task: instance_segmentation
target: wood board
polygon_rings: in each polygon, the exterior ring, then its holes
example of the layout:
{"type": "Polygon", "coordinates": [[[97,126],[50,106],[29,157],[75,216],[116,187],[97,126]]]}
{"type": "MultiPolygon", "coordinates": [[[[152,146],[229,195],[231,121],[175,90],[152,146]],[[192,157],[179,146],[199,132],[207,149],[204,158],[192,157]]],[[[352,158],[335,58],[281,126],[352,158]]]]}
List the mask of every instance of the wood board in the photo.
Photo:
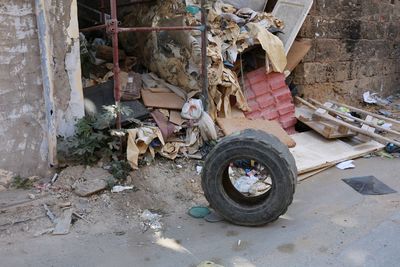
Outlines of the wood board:
{"type": "Polygon", "coordinates": [[[303,39],[298,41],[294,41],[294,42],[287,56],[287,64],[286,69],[292,72],[296,67],[303,59],[307,54],[311,48],[312,46],[312,40],[310,39],[303,39]]]}
{"type": "Polygon", "coordinates": [[[332,166],[323,167],[323,168],[316,170],[305,173],[299,175],[297,180],[299,181],[297,182],[303,181],[310,178],[315,175],[320,173],[328,169],[329,169],[335,165],[334,163],[332,166]]]}
{"type": "Polygon", "coordinates": [[[296,143],[283,129],[279,123],[275,121],[270,121],[258,119],[256,120],[251,120],[244,118],[217,118],[217,123],[221,128],[225,135],[229,135],[235,132],[241,131],[246,129],[250,129],[261,130],[268,133],[273,135],[280,139],[280,141],[287,145],[289,147],[295,147],[296,143]]]}
{"type": "Polygon", "coordinates": [[[334,139],[354,136],[358,134],[348,129],[337,125],[324,120],[319,119],[315,121],[313,117],[313,112],[311,109],[304,107],[296,107],[296,118],[303,123],[315,131],[323,136],[328,139],[334,139]]]}
{"type": "Polygon", "coordinates": [[[142,98],[145,106],[150,107],[162,108],[169,109],[181,110],[185,102],[183,99],[174,93],[164,93],[166,92],[160,93],[155,93],[150,90],[143,89],[141,92],[142,92],[142,98]]]}
{"type": "Polygon", "coordinates": [[[377,151],[385,147],[383,145],[373,140],[358,144],[349,144],[351,143],[340,140],[328,140],[316,133],[311,131],[292,135],[291,136],[296,142],[296,147],[290,149],[291,153],[294,155],[299,174],[302,174],[330,166],[332,166],[343,161],[348,160],[355,159],[367,154],[377,151]]]}

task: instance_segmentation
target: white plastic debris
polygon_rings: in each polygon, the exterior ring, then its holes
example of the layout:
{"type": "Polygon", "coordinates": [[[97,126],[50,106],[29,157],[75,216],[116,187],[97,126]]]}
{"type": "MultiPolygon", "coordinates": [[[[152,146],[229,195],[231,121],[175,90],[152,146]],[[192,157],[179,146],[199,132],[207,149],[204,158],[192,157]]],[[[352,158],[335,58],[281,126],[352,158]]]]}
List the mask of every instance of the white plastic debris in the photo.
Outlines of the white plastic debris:
{"type": "Polygon", "coordinates": [[[143,212],[140,217],[142,221],[143,230],[146,231],[150,228],[150,229],[155,230],[160,230],[162,229],[162,225],[160,221],[160,220],[162,217],[162,216],[156,213],[152,213],[151,211],[147,210],[143,211],[143,212]]]}
{"type": "Polygon", "coordinates": [[[197,99],[189,99],[184,105],[182,109],[181,116],[186,119],[193,120],[197,120],[201,118],[203,113],[203,105],[201,100],[197,99]]]}
{"type": "Polygon", "coordinates": [[[374,93],[372,94],[368,91],[366,92],[364,92],[363,97],[365,103],[372,104],[376,104],[378,101],[376,95],[378,94],[374,93]]]}
{"type": "Polygon", "coordinates": [[[135,188],[132,186],[114,186],[111,191],[113,193],[119,193],[127,190],[131,190],[135,188]]]}
{"type": "Polygon", "coordinates": [[[267,191],[270,186],[260,181],[258,181],[250,187],[249,192],[252,195],[259,195],[259,194],[267,191]]]}
{"type": "Polygon", "coordinates": [[[197,175],[201,175],[203,168],[202,166],[196,166],[196,171],[197,175]]]}
{"type": "Polygon", "coordinates": [[[258,178],[254,176],[241,176],[234,184],[235,187],[239,192],[244,193],[249,193],[250,189],[254,184],[258,182],[258,178]]]}
{"type": "Polygon", "coordinates": [[[389,123],[383,123],[385,124],[381,125],[381,127],[387,130],[390,130],[392,128],[393,124],[389,123]]]}
{"type": "Polygon", "coordinates": [[[337,168],[343,170],[356,168],[355,167],[354,163],[353,165],[354,160],[350,160],[343,162],[336,165],[337,168]]]}

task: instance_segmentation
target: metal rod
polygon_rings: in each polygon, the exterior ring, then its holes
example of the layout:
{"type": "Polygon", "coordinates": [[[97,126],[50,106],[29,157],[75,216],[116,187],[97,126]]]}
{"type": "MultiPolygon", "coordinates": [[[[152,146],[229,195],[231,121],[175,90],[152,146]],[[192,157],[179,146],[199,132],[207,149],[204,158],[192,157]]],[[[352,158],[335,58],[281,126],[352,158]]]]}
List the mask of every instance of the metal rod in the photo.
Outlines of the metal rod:
{"type": "Polygon", "coordinates": [[[201,49],[202,79],[202,85],[203,103],[204,109],[207,113],[208,111],[208,79],[207,58],[207,42],[208,44],[207,35],[207,20],[205,4],[206,2],[205,0],[201,0],[201,22],[203,29],[201,33],[201,42],[202,44],[201,49]]]}
{"type": "Polygon", "coordinates": [[[113,70],[114,74],[114,96],[116,104],[118,108],[118,112],[116,120],[116,123],[117,129],[121,129],[121,115],[119,109],[121,97],[120,90],[120,75],[119,58],[118,35],[118,26],[117,7],[116,0],[110,0],[111,14],[111,18],[113,25],[111,35],[112,33],[113,54],[113,58],[114,66],[113,70]]]}
{"type": "Polygon", "coordinates": [[[57,152],[57,111],[54,96],[54,77],[52,65],[53,61],[51,50],[51,32],[49,28],[49,21],[48,14],[46,11],[46,1],[42,0],[35,0],[35,10],[38,28],[38,36],[39,44],[43,86],[43,92],[45,108],[45,113],[47,129],[46,129],[48,152],[48,162],[51,168],[58,165],[57,152]]]}
{"type": "Polygon", "coordinates": [[[91,31],[102,30],[106,28],[107,26],[103,24],[104,25],[99,25],[86,28],[80,30],[80,32],[87,32],[91,31]]]}
{"type": "Polygon", "coordinates": [[[203,31],[203,27],[201,26],[175,26],[173,27],[138,27],[122,28],[118,28],[118,31],[119,33],[124,32],[146,32],[157,31],[155,32],[164,31],[178,31],[185,30],[183,31],[190,30],[194,30],[203,31]]]}
{"type": "Polygon", "coordinates": [[[118,7],[123,7],[130,6],[138,4],[149,3],[155,2],[155,0],[146,0],[148,1],[142,0],[144,1],[136,1],[123,4],[119,4],[118,7]]]}

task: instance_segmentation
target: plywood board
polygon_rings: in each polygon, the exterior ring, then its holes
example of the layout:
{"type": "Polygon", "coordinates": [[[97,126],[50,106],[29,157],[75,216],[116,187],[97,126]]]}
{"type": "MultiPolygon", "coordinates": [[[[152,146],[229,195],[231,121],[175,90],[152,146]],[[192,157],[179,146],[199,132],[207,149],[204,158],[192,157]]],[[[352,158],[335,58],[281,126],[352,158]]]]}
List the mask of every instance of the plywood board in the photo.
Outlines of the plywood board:
{"type": "Polygon", "coordinates": [[[150,107],[162,108],[169,109],[181,110],[184,104],[184,100],[174,93],[155,93],[149,90],[143,89],[142,92],[142,98],[145,106],[150,107]]]}
{"type": "Polygon", "coordinates": [[[384,145],[372,140],[368,142],[358,144],[354,143],[346,142],[339,140],[328,140],[314,132],[311,131],[290,135],[296,142],[296,147],[290,149],[291,153],[294,155],[299,175],[326,167],[334,165],[343,161],[357,158],[384,148],[384,145]]]}
{"type": "Polygon", "coordinates": [[[280,141],[287,145],[288,147],[292,147],[296,146],[295,141],[286,133],[278,122],[258,119],[259,120],[251,120],[244,118],[218,118],[217,123],[221,128],[225,135],[229,135],[235,132],[241,131],[246,129],[250,129],[261,130],[268,133],[273,135],[280,139],[280,141]]]}
{"type": "Polygon", "coordinates": [[[279,19],[285,21],[285,27],[283,30],[284,34],[278,35],[284,44],[286,55],[288,53],[298,33],[303,24],[306,17],[310,10],[314,0],[278,0],[278,1],[273,10],[272,14],[279,19]]]}
{"type": "Polygon", "coordinates": [[[303,59],[312,47],[312,40],[310,39],[303,39],[298,41],[294,41],[294,42],[288,53],[287,58],[287,64],[286,69],[292,72],[295,68],[303,59]]]}

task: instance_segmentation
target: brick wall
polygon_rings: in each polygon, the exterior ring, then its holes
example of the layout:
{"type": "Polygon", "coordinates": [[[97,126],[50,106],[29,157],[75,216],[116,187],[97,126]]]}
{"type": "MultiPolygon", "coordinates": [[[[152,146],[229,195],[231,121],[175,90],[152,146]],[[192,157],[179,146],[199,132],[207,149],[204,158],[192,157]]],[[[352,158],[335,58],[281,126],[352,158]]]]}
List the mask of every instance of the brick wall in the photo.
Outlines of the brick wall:
{"type": "Polygon", "coordinates": [[[300,32],[299,37],[313,40],[313,47],[300,65],[294,70],[295,80],[303,94],[321,99],[332,98],[352,103],[360,100],[362,92],[369,90],[385,95],[400,89],[400,0],[314,0],[314,5],[300,32]]]}

